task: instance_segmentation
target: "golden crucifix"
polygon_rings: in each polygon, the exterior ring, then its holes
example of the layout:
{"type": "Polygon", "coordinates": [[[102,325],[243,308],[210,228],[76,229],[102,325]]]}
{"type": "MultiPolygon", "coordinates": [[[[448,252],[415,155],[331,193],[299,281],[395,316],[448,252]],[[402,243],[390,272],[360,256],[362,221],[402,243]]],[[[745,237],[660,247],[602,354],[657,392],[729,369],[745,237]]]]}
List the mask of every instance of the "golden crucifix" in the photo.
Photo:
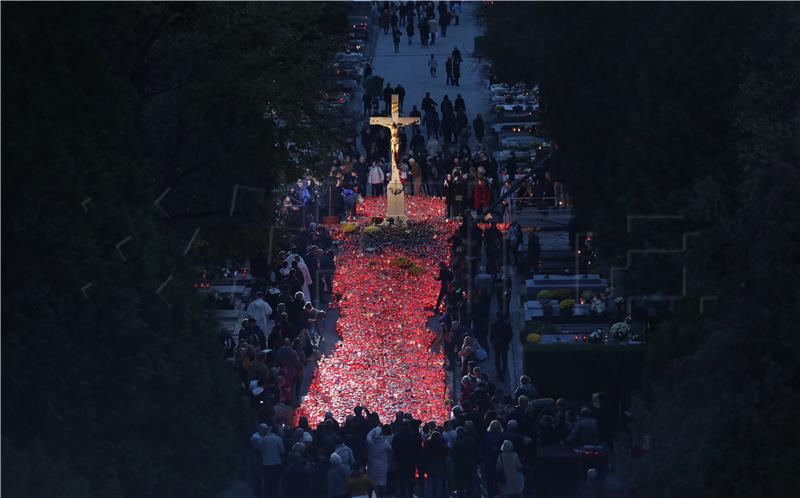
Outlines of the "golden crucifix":
{"type": "Polygon", "coordinates": [[[392,218],[402,221],[406,221],[406,216],[404,204],[404,193],[403,186],[400,180],[399,167],[399,150],[400,146],[399,127],[418,124],[420,119],[415,117],[399,117],[399,96],[393,93],[391,103],[391,117],[374,117],[370,118],[370,125],[380,125],[389,128],[391,135],[391,179],[388,185],[387,198],[387,206],[386,219],[392,218]]]}

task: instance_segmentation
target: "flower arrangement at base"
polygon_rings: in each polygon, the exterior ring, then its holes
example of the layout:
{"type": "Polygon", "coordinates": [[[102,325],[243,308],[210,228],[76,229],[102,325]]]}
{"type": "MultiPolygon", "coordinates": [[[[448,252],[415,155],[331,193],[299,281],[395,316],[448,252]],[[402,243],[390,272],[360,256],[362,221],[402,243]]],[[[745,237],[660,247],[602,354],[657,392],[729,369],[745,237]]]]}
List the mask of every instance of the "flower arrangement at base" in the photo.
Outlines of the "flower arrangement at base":
{"type": "Polygon", "coordinates": [[[541,335],[537,333],[531,333],[526,336],[526,342],[533,344],[539,342],[541,338],[541,335]]]}
{"type": "Polygon", "coordinates": [[[591,333],[588,338],[590,343],[601,343],[603,340],[603,334],[601,330],[598,330],[591,333]]]}
{"type": "Polygon", "coordinates": [[[612,325],[609,332],[609,336],[617,340],[622,340],[627,339],[631,331],[630,322],[630,317],[626,317],[623,322],[618,322],[612,325]]]}
{"type": "Polygon", "coordinates": [[[408,269],[408,273],[411,275],[416,277],[421,275],[424,273],[424,269],[416,264],[414,262],[408,269]]]}
{"type": "Polygon", "coordinates": [[[591,290],[586,290],[581,293],[581,299],[583,303],[589,303],[594,299],[595,295],[591,290]]]}
{"type": "Polygon", "coordinates": [[[563,299],[559,304],[559,308],[563,311],[570,311],[574,308],[575,304],[575,300],[570,298],[566,299],[563,299]]]}
{"type": "Polygon", "coordinates": [[[366,226],[363,230],[363,234],[366,235],[372,235],[377,234],[381,232],[381,227],[376,225],[369,225],[371,226],[366,226]]]}
{"type": "Polygon", "coordinates": [[[353,222],[349,222],[341,224],[341,229],[342,233],[349,234],[356,232],[358,229],[358,224],[353,222]]]}
{"type": "Polygon", "coordinates": [[[390,265],[400,268],[407,269],[411,267],[414,263],[408,258],[404,256],[400,256],[391,261],[390,265]]]}

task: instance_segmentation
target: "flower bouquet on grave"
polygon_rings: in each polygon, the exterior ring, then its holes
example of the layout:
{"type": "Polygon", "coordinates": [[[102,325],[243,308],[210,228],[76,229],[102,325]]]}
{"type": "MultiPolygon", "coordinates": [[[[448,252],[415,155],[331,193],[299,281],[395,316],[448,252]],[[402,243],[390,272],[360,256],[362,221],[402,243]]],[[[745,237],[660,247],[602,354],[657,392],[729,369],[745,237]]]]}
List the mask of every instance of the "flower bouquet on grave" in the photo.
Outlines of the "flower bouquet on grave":
{"type": "Polygon", "coordinates": [[[591,302],[591,310],[593,314],[599,315],[604,313],[606,309],[606,305],[604,301],[597,297],[594,297],[591,302]]]}
{"type": "Polygon", "coordinates": [[[630,322],[630,317],[626,317],[624,321],[613,324],[610,329],[609,336],[619,341],[626,340],[629,336],[631,331],[630,322]]]}

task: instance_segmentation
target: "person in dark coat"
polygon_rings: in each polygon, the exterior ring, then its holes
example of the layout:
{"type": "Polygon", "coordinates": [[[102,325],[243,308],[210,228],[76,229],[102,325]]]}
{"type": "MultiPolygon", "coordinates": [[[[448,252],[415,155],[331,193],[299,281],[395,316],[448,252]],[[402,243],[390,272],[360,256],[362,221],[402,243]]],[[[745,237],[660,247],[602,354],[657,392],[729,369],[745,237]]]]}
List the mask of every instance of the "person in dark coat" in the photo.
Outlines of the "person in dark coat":
{"type": "Polygon", "coordinates": [[[484,136],[485,130],[485,125],[482,116],[479,112],[476,117],[473,121],[473,129],[477,142],[481,145],[484,136]]]}
{"type": "Polygon", "coordinates": [[[454,109],[455,113],[462,112],[466,113],[466,109],[465,102],[461,94],[457,94],[457,96],[454,101],[454,109]]]}
{"type": "Polygon", "coordinates": [[[404,100],[406,93],[406,91],[402,85],[398,83],[394,90],[394,93],[398,94],[399,108],[400,112],[404,111],[403,110],[404,100]]]}
{"type": "Polygon", "coordinates": [[[427,475],[427,479],[425,482],[426,492],[426,496],[445,496],[447,469],[447,458],[450,451],[440,432],[434,430],[428,439],[423,442],[421,453],[421,460],[424,471],[427,475]],[[428,494],[429,491],[428,486],[432,494],[428,494]]]}
{"type": "Polygon", "coordinates": [[[453,75],[452,80],[454,85],[456,86],[460,86],[460,71],[461,63],[459,58],[458,62],[455,58],[453,61],[453,75]]]}
{"type": "Polygon", "coordinates": [[[453,273],[445,263],[441,262],[439,266],[439,275],[434,279],[440,282],[440,289],[435,306],[434,311],[438,313],[440,305],[447,294],[448,284],[452,283],[454,278],[453,273]]]}
{"type": "Polygon", "coordinates": [[[597,421],[598,433],[600,442],[608,447],[609,456],[613,459],[615,455],[614,452],[613,440],[616,429],[617,421],[613,411],[608,405],[607,398],[605,393],[599,392],[592,395],[591,415],[597,421]]]}
{"type": "Polygon", "coordinates": [[[422,112],[426,113],[435,108],[437,104],[434,99],[430,96],[430,92],[426,92],[426,94],[421,103],[421,108],[422,112]]]}
{"type": "Polygon", "coordinates": [[[453,143],[453,129],[455,125],[455,119],[453,115],[452,110],[448,109],[449,110],[442,109],[441,124],[441,129],[443,137],[442,139],[445,144],[449,144],[453,143]]]}
{"type": "Polygon", "coordinates": [[[448,57],[445,64],[446,74],[446,85],[450,85],[452,81],[453,65],[452,57],[448,56],[448,57]]]}
{"type": "Polygon", "coordinates": [[[480,460],[480,448],[473,434],[464,427],[458,427],[456,431],[457,436],[453,447],[452,454],[454,466],[455,487],[460,497],[478,497],[478,489],[476,479],[476,470],[480,460]]]}
{"type": "Polygon", "coordinates": [[[491,327],[491,341],[494,352],[496,370],[500,378],[504,378],[506,374],[508,366],[508,352],[513,333],[511,325],[502,312],[498,312],[495,320],[491,327]]]}
{"type": "Polygon", "coordinates": [[[281,495],[285,498],[289,498],[310,496],[312,487],[311,470],[309,463],[303,456],[303,451],[305,451],[305,444],[298,442],[293,447],[287,459],[287,463],[282,474],[280,486],[281,488],[281,495]]]}
{"type": "Polygon", "coordinates": [[[394,53],[399,53],[399,48],[402,37],[402,34],[400,30],[395,27],[393,30],[392,38],[394,47],[394,53]]]}
{"type": "Polygon", "coordinates": [[[396,496],[399,498],[411,498],[413,495],[413,489],[415,477],[416,463],[419,455],[421,439],[418,432],[415,428],[412,420],[407,419],[403,421],[398,432],[394,437],[392,441],[392,446],[393,454],[396,464],[396,472],[397,488],[396,496]]]}
{"type": "Polygon", "coordinates": [[[387,114],[390,112],[392,95],[394,91],[390,84],[388,82],[383,91],[383,97],[385,106],[385,110],[387,114]]]}
{"type": "Polygon", "coordinates": [[[410,17],[409,20],[406,25],[406,32],[408,39],[408,45],[412,45],[412,42],[415,31],[413,20],[410,17]]]}
{"type": "Polygon", "coordinates": [[[450,15],[446,8],[441,11],[439,18],[439,23],[442,37],[446,37],[447,29],[449,25],[450,21],[450,15]]]}

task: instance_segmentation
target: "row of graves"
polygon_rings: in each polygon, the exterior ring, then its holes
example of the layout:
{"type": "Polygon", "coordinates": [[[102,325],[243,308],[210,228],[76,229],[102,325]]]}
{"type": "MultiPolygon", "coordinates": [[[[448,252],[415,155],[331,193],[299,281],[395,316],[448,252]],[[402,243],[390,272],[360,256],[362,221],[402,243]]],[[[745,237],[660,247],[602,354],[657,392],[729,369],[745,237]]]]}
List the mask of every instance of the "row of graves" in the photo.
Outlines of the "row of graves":
{"type": "MultiPolygon", "coordinates": [[[[614,288],[608,267],[596,248],[595,234],[575,232],[571,202],[566,185],[561,185],[547,172],[547,161],[538,166],[553,147],[539,121],[538,87],[521,85],[496,85],[491,88],[495,112],[492,129],[496,138],[494,156],[503,169],[511,159],[516,162],[516,181],[522,182],[513,199],[514,208],[511,219],[521,226],[523,237],[515,259],[522,268],[524,285],[518,293],[523,322],[518,340],[523,344],[523,370],[531,377],[538,388],[541,401],[564,398],[575,411],[590,404],[593,392],[606,392],[608,404],[614,407],[622,424],[624,411],[630,408],[631,393],[637,387],[644,351],[644,341],[627,316],[626,303],[620,289],[614,288]],[[537,165],[542,171],[532,171],[537,165]]],[[[559,444],[539,448],[536,464],[549,476],[548,493],[560,495],[574,493],[584,480],[587,466],[596,466],[601,471],[607,456],[602,448],[587,447],[574,449],[559,444]]]]}
{"type": "Polygon", "coordinates": [[[212,315],[222,336],[229,336],[238,342],[238,336],[244,321],[247,317],[246,308],[251,299],[253,277],[246,264],[229,264],[225,266],[210,266],[197,269],[197,278],[194,287],[203,297],[207,308],[211,310],[212,315]]]}

